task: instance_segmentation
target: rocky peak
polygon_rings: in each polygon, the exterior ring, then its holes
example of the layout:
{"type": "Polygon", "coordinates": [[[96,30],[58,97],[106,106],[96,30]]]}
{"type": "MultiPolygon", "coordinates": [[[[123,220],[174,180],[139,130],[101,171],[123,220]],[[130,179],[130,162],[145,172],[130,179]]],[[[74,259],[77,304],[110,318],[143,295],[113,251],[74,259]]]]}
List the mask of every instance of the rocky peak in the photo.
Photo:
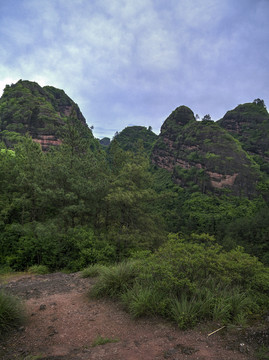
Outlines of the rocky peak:
{"type": "Polygon", "coordinates": [[[15,132],[24,135],[28,133],[34,141],[40,143],[43,150],[47,150],[51,146],[56,146],[62,144],[60,132],[69,119],[78,123],[82,132],[91,133],[86,123],[86,121],[79,108],[70,97],[67,96],[64,91],[50,86],[42,87],[35,82],[24,80],[20,80],[15,84],[5,86],[4,92],[0,100],[0,133],[7,146],[13,145],[3,136],[8,132],[15,132]]]}
{"type": "Polygon", "coordinates": [[[152,161],[156,166],[167,169],[172,174],[174,181],[182,186],[200,190],[204,192],[211,191],[227,191],[237,195],[239,194],[250,195],[254,193],[257,180],[259,176],[259,172],[254,162],[249,159],[239,143],[225,130],[221,128],[218,124],[212,121],[196,121],[193,113],[189,108],[180,106],[166,119],[152,152],[152,161]]]}
{"type": "Polygon", "coordinates": [[[246,150],[249,154],[254,155],[255,159],[261,167],[261,170],[266,171],[269,175],[269,115],[263,102],[260,99],[260,102],[255,101],[252,103],[247,103],[239,105],[234,109],[227,112],[222,119],[218,121],[218,124],[229,132],[233,136],[240,141],[244,150],[246,150]]]}
{"type": "Polygon", "coordinates": [[[178,133],[182,127],[191,122],[195,122],[196,121],[192,110],[186,106],[180,106],[175,109],[164,122],[161,128],[161,134],[164,135],[168,133],[171,135],[175,134],[179,134],[178,133]]]}

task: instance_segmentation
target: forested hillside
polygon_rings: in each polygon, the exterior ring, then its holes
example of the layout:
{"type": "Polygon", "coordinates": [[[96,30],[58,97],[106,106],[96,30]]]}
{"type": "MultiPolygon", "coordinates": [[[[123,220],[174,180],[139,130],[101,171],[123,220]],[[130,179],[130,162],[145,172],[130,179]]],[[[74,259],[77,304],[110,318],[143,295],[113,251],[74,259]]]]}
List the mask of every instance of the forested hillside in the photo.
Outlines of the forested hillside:
{"type": "Polygon", "coordinates": [[[184,105],[178,108],[167,118],[162,126],[161,131],[152,153],[152,159],[153,163],[160,167],[164,168],[171,172],[175,182],[185,187],[191,187],[195,190],[204,193],[213,192],[217,194],[231,194],[250,197],[256,192],[256,185],[260,178],[260,172],[259,167],[255,162],[242,148],[241,144],[232,137],[228,132],[224,130],[216,123],[210,120],[196,121],[193,112],[184,105]]]}
{"type": "Polygon", "coordinates": [[[64,125],[66,125],[69,119],[76,123],[77,129],[83,137],[93,137],[90,130],[86,124],[86,121],[79,108],[65,93],[64,91],[50,86],[41,87],[36,82],[24,81],[20,80],[15,84],[5,86],[4,92],[0,100],[0,139],[8,146],[13,146],[16,142],[17,134],[24,135],[29,134],[35,142],[40,143],[43,150],[48,150],[50,146],[60,145],[64,125]]]}
{"type": "Polygon", "coordinates": [[[186,328],[206,320],[220,321],[225,324],[230,322],[242,325],[247,319],[260,318],[268,311],[269,257],[269,183],[267,171],[268,118],[264,103],[244,104],[229,113],[218,123],[209,120],[197,121],[189,107],[180,106],[166,119],[158,137],[148,128],[137,126],[130,127],[117,134],[111,142],[107,139],[101,143],[94,137],[78,107],[63,91],[52,87],[41,88],[38,84],[20,80],[16,85],[7,86],[0,101],[0,272],[26,270],[34,266],[42,266],[49,270],[79,271],[87,267],[85,276],[99,275],[99,280],[93,290],[92,296],[109,296],[119,299],[133,316],[152,315],[163,316],[177,323],[179,327],[186,328]]]}
{"type": "Polygon", "coordinates": [[[228,111],[222,119],[218,121],[219,125],[230,132],[235,138],[239,140],[244,150],[250,153],[258,164],[260,165],[261,170],[269,174],[269,114],[262,99],[255,99],[253,103],[249,103],[238,105],[235,109],[228,111]]]}
{"type": "Polygon", "coordinates": [[[248,127],[241,125],[245,132],[232,133],[227,121],[234,116],[230,111],[218,124],[208,120],[197,121],[189,108],[182,106],[173,111],[164,123],[159,137],[145,127],[130,127],[117,134],[111,143],[107,142],[105,150],[93,136],[77,105],[61,90],[48,86],[41,88],[38,84],[27,81],[19,81],[16,85],[7,86],[0,101],[1,146],[0,179],[0,263],[2,267],[21,270],[36,264],[45,264],[52,270],[65,268],[76,271],[89,264],[100,263],[114,263],[142,251],[153,251],[166,242],[168,233],[179,233],[186,239],[192,239],[193,234],[209,234],[228,252],[239,245],[265,263],[269,262],[268,248],[269,214],[268,208],[269,194],[268,178],[264,167],[268,144],[267,137],[251,123],[262,123],[262,129],[267,127],[268,117],[264,104],[257,103],[242,105],[248,120],[248,127]],[[258,141],[256,153],[244,141],[252,129],[258,130],[258,137],[251,136],[251,142],[258,141]],[[262,165],[257,159],[256,155],[264,158],[262,165]]]}

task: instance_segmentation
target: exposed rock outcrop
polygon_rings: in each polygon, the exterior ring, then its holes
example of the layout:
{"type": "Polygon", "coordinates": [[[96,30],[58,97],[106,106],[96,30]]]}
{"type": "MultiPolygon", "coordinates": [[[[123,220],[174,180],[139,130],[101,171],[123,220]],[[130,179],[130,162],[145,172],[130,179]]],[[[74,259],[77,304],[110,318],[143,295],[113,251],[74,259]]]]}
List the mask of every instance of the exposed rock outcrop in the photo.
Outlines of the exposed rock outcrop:
{"type": "Polygon", "coordinates": [[[261,169],[269,174],[269,114],[264,105],[263,101],[257,102],[247,103],[239,105],[234,109],[227,112],[223,118],[217,122],[218,124],[229,132],[234,137],[239,140],[244,150],[246,150],[249,154],[254,155],[255,159],[261,167],[261,169]]]}
{"type": "Polygon", "coordinates": [[[9,147],[13,144],[4,135],[8,132],[14,132],[22,135],[29,134],[35,142],[40,143],[43,150],[48,150],[49,147],[62,144],[61,136],[63,127],[70,121],[77,123],[80,132],[87,134],[87,136],[92,136],[91,131],[87,126],[86,121],[77,104],[70,98],[66,95],[64,91],[50,86],[41,87],[35,82],[19,80],[16,84],[7,85],[0,100],[0,125],[1,137],[9,147]]]}
{"type": "Polygon", "coordinates": [[[257,166],[247,155],[240,145],[227,131],[223,129],[216,123],[212,121],[196,121],[193,112],[185,106],[180,106],[166,119],[161,129],[161,133],[153,149],[151,160],[157,166],[166,169],[172,173],[175,182],[185,187],[196,187],[202,191],[226,192],[238,195],[240,194],[250,196],[255,193],[255,189],[259,176],[259,170],[257,166]]]}

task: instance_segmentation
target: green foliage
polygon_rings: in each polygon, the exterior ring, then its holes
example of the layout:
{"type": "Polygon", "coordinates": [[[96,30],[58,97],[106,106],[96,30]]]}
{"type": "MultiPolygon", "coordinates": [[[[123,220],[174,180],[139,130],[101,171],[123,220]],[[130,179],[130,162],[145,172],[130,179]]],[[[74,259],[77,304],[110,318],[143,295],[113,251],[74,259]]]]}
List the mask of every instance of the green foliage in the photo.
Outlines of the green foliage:
{"type": "Polygon", "coordinates": [[[116,140],[122,150],[127,151],[131,151],[137,153],[141,147],[142,147],[146,154],[149,154],[158,136],[152,132],[152,130],[142,126],[130,126],[132,127],[127,127],[119,133],[113,141],[116,140]]]}
{"type": "Polygon", "coordinates": [[[268,159],[266,159],[266,153],[269,148],[269,115],[263,100],[259,99],[255,99],[252,103],[248,103],[239,105],[234,109],[226,113],[223,119],[219,121],[220,126],[228,130],[232,136],[239,140],[243,149],[255,155],[255,160],[262,164],[261,170],[269,174],[268,159]]]}
{"type": "Polygon", "coordinates": [[[35,265],[31,266],[28,270],[28,272],[32,274],[36,274],[41,275],[50,273],[49,272],[49,270],[47,266],[43,265],[35,265]]]}
{"type": "Polygon", "coordinates": [[[269,245],[267,239],[268,239],[269,225],[269,214],[268,207],[265,203],[261,208],[257,208],[252,214],[242,214],[240,218],[235,218],[235,220],[230,222],[225,228],[225,230],[223,233],[223,244],[227,243],[231,241],[236,241],[236,243],[244,247],[247,252],[252,254],[258,257],[267,265],[269,265],[269,245]]]}
{"type": "Polygon", "coordinates": [[[167,118],[162,127],[161,133],[154,146],[152,153],[152,161],[159,166],[166,168],[173,172],[173,177],[175,182],[192,192],[212,193],[219,194],[229,192],[235,195],[243,195],[249,197],[253,196],[256,191],[256,184],[260,176],[260,169],[251,157],[242,149],[242,145],[231,135],[214,121],[195,121],[193,114],[190,110],[180,107],[167,118]]]}
{"type": "Polygon", "coordinates": [[[123,292],[120,299],[129,313],[135,318],[143,316],[147,316],[158,315],[164,311],[166,306],[166,299],[162,292],[158,291],[156,288],[148,286],[148,287],[142,285],[136,282],[132,288],[129,287],[125,292],[123,292]]]}
{"type": "Polygon", "coordinates": [[[260,360],[269,360],[269,347],[264,345],[260,346],[258,350],[257,350],[255,354],[257,359],[260,360]]]}
{"type": "Polygon", "coordinates": [[[250,256],[240,248],[228,252],[223,250],[221,246],[216,243],[214,238],[206,234],[194,234],[187,240],[180,238],[176,234],[171,234],[166,243],[146,259],[135,263],[127,262],[102,271],[97,283],[94,285],[93,292],[94,296],[108,296],[119,298],[134,318],[146,315],[159,315],[168,318],[177,323],[180,328],[189,328],[201,321],[212,320],[227,323],[243,324],[254,315],[261,314],[268,308],[269,302],[269,270],[255,258],[250,256]]]}
{"type": "Polygon", "coordinates": [[[84,278],[92,277],[96,277],[100,275],[105,266],[104,265],[98,264],[97,263],[92,265],[91,265],[81,271],[81,277],[84,278]]]}
{"type": "Polygon", "coordinates": [[[115,339],[103,337],[99,335],[93,342],[91,346],[93,347],[103,345],[109,343],[115,343],[119,341],[118,339],[115,339]]]}
{"type": "Polygon", "coordinates": [[[133,286],[134,280],[137,275],[138,271],[138,265],[137,261],[129,261],[120,263],[111,267],[104,267],[100,269],[100,276],[97,283],[93,286],[90,292],[90,296],[98,298],[103,296],[118,297],[129,288],[133,286]]]}
{"type": "MultiPolygon", "coordinates": [[[[209,153],[209,151],[206,155],[206,159],[219,159],[220,157],[221,156],[213,153],[209,153]]],[[[234,158],[230,157],[231,160],[234,158]]]]}
{"type": "MultiPolygon", "coordinates": [[[[218,299],[210,300],[212,292],[206,284],[206,294],[199,294],[199,276],[211,276],[217,270],[214,280],[221,290],[223,301],[228,297],[224,294],[227,286],[232,294],[235,287],[239,287],[239,295],[243,297],[245,287],[254,294],[264,288],[265,277],[258,273],[249,272],[248,267],[257,269],[259,265],[236,246],[241,245],[249,253],[268,263],[268,217],[269,189],[267,175],[263,176],[256,190],[256,185],[261,171],[265,171],[268,164],[263,155],[269,153],[268,146],[262,135],[268,133],[268,113],[256,100],[252,104],[241,106],[228,115],[243,127],[237,139],[213,121],[196,121],[192,111],[185,106],[177,108],[162,126],[162,136],[153,135],[150,127],[128,127],[116,136],[105,152],[93,137],[91,131],[85,127],[85,120],[76,105],[63,91],[52,87],[41,88],[38,84],[20,80],[15,86],[7,87],[0,101],[0,129],[2,142],[0,146],[0,269],[23,270],[33,267],[38,271],[46,266],[50,271],[61,269],[72,271],[85,269],[81,276],[99,276],[106,285],[99,292],[121,297],[134,316],[140,316],[143,312],[172,317],[170,308],[171,298],[176,310],[180,313],[177,303],[181,298],[188,302],[188,306],[199,301],[205,305],[205,309],[191,320],[186,319],[182,322],[190,323],[219,311],[218,299]],[[162,262],[161,249],[152,255],[165,240],[168,232],[180,233],[185,242],[169,243],[176,267],[169,260],[162,262]],[[129,257],[139,264],[149,262],[143,271],[130,270],[130,275],[125,279],[123,273],[129,271],[113,268],[112,275],[106,266],[121,261],[129,257]],[[61,145],[42,152],[39,144],[33,142],[30,136],[23,136],[27,133],[54,136],[63,140],[61,145]],[[224,186],[217,189],[211,185],[219,176],[228,177],[237,173],[233,187],[224,186]],[[247,144],[255,148],[257,140],[260,146],[254,158],[241,149],[250,126],[251,141],[247,144]],[[155,164],[161,161],[171,172],[151,164],[149,160],[151,154],[155,164]],[[231,262],[231,256],[240,258],[239,263],[231,262]],[[217,243],[222,245],[227,252],[223,252],[217,243]],[[257,279],[254,287],[253,276],[257,279]]],[[[262,294],[257,302],[260,307],[265,298],[262,294]]],[[[235,319],[227,309],[226,319],[235,319]]],[[[223,307],[231,309],[230,300],[226,300],[229,305],[223,307]]]]}
{"type": "Polygon", "coordinates": [[[11,295],[7,294],[2,291],[0,293],[0,338],[4,336],[9,330],[15,327],[22,325],[25,319],[25,311],[22,304],[18,299],[11,295]]]}

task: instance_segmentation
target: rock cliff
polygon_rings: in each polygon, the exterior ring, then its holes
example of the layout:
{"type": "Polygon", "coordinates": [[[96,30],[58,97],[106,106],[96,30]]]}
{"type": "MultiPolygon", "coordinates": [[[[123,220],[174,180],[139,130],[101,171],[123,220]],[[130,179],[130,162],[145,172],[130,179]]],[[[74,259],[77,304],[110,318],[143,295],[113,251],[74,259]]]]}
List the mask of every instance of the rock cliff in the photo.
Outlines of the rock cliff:
{"type": "Polygon", "coordinates": [[[259,178],[259,168],[255,163],[242,148],[239,142],[234,139],[232,135],[213,121],[196,121],[193,112],[187,106],[181,106],[174,110],[171,114],[165,121],[163,125],[158,139],[153,149],[151,158],[153,163],[157,166],[166,169],[171,172],[175,182],[185,187],[190,187],[205,192],[212,191],[222,193],[231,193],[237,195],[245,195],[250,196],[255,193],[256,184],[259,178]]]}
{"type": "Polygon", "coordinates": [[[56,146],[62,143],[61,136],[61,130],[68,120],[74,121],[80,124],[80,129],[91,137],[91,132],[86,123],[86,121],[77,104],[70,98],[66,95],[64,91],[50,86],[41,87],[35,82],[20,80],[15,84],[5,86],[4,92],[0,100],[0,128],[2,140],[5,141],[8,146],[12,145],[5,135],[8,132],[14,132],[23,135],[28,134],[32,137],[34,141],[40,143],[43,150],[47,150],[51,146],[56,146]]]}
{"type": "Polygon", "coordinates": [[[247,103],[239,105],[234,109],[227,112],[223,118],[217,122],[218,124],[229,132],[232,136],[240,141],[244,150],[246,150],[249,154],[254,156],[255,160],[260,166],[262,171],[269,173],[269,115],[262,100],[257,99],[252,103],[247,103]]]}

